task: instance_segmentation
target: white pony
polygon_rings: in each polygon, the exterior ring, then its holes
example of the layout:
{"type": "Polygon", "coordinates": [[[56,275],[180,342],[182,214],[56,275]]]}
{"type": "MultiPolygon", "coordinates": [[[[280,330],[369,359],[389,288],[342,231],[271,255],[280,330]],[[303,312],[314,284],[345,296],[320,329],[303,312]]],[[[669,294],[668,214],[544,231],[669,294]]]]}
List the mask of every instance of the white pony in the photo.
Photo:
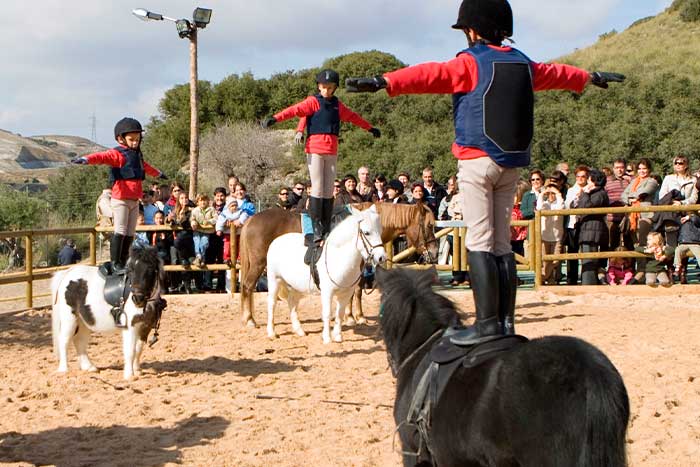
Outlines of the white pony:
{"type": "MultiPolygon", "coordinates": [[[[354,288],[360,277],[362,261],[376,264],[386,262],[386,253],[381,240],[381,224],[375,205],[369,209],[361,211],[351,207],[352,213],[330,232],[326,240],[319,260],[317,264],[321,297],[323,328],[322,336],[324,344],[331,343],[330,318],[333,296],[337,300],[333,338],[334,342],[341,342],[341,323],[346,305],[352,297],[354,288]]],[[[277,337],[274,328],[274,311],[278,298],[288,300],[293,331],[300,336],[306,335],[298,318],[296,307],[304,294],[319,292],[311,276],[310,269],[303,260],[306,249],[303,235],[299,233],[289,233],[276,238],[270,245],[267,255],[268,299],[268,316],[267,333],[270,338],[277,337]]]]}
{"type": "MultiPolygon", "coordinates": [[[[98,267],[83,265],[77,265],[68,269],[60,271],[53,276],[51,287],[53,300],[52,313],[52,335],[54,352],[58,355],[59,363],[57,372],[64,374],[67,370],[67,354],[70,341],[74,343],[82,370],[94,372],[98,371],[88,358],[87,349],[90,336],[92,332],[112,332],[119,329],[111,312],[112,307],[104,298],[105,279],[98,273],[98,267]]],[[[163,282],[163,266],[154,247],[131,247],[127,266],[131,283],[130,290],[127,290],[123,310],[126,326],[122,330],[124,362],[123,378],[127,380],[140,373],[140,357],[146,340],[151,329],[157,326],[161,313],[166,304],[165,300],[160,298],[160,286],[163,282]]]]}

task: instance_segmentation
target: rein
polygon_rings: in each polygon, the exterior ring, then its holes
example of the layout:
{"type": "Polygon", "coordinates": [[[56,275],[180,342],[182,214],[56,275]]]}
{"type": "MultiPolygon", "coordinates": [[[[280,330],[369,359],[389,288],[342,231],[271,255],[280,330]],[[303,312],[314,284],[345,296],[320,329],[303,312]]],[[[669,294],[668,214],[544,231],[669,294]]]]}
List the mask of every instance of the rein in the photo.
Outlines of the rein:
{"type": "Polygon", "coordinates": [[[399,373],[405,368],[408,362],[412,360],[415,356],[429,344],[433,343],[434,339],[438,336],[443,334],[445,330],[441,328],[436,331],[424,342],[407,357],[401,364],[397,369],[395,363],[389,355],[390,362],[390,366],[392,370],[392,374],[394,377],[398,377],[399,373]]]}

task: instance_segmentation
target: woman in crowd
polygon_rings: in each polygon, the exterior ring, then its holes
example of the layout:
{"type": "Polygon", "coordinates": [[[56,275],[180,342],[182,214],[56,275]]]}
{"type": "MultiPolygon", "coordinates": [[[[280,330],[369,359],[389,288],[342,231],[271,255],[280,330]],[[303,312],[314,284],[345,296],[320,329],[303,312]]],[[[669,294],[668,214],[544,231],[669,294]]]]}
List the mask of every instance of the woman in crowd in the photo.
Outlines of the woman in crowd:
{"type": "MultiPolygon", "coordinates": [[[[577,226],[579,233],[579,244],[583,253],[598,252],[601,245],[607,244],[608,231],[606,221],[607,214],[590,214],[582,216],[577,226]]],[[[604,188],[607,178],[604,173],[596,169],[590,169],[587,185],[581,191],[577,208],[583,209],[608,207],[609,203],[608,195],[604,188]]],[[[582,285],[594,285],[598,284],[597,270],[598,260],[594,259],[583,259],[582,264],[582,272],[581,277],[582,285]]],[[[600,282],[604,281],[605,275],[601,272],[600,282]]]]}
{"type": "Polygon", "coordinates": [[[535,206],[539,195],[542,191],[545,179],[544,174],[541,170],[537,169],[530,172],[529,181],[531,186],[530,190],[523,194],[520,206],[520,210],[522,214],[522,219],[527,220],[534,219],[535,215],[535,206]]]}
{"type": "Polygon", "coordinates": [[[424,203],[425,195],[425,189],[421,183],[416,182],[412,184],[411,189],[412,198],[409,204],[413,204],[424,203]]]}
{"type": "MultiPolygon", "coordinates": [[[[565,231],[564,222],[564,216],[541,216],[541,230],[542,248],[543,254],[560,254],[562,250],[565,231]]],[[[555,178],[550,178],[543,189],[538,196],[536,210],[542,211],[549,210],[559,210],[564,208],[564,199],[555,178]]],[[[546,261],[543,265],[543,282],[549,285],[553,285],[557,284],[560,276],[560,260],[554,261],[546,261]]]]}
{"type": "Polygon", "coordinates": [[[354,203],[362,203],[362,197],[356,188],[357,186],[357,179],[351,174],[347,174],[342,181],[342,187],[335,199],[334,206],[343,206],[354,203]]]}

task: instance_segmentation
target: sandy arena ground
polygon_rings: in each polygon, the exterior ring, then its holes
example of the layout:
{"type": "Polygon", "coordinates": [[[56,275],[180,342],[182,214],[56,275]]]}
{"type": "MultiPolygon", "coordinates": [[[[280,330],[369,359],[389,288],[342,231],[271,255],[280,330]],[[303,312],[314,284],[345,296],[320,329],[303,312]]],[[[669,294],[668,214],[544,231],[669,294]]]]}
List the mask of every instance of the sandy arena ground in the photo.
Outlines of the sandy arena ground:
{"type": "MultiPolygon", "coordinates": [[[[78,370],[73,348],[68,375],[58,376],[51,346],[50,315],[48,310],[0,314],[0,465],[113,466],[193,465],[200,466],[399,466],[399,456],[392,451],[394,424],[391,414],[394,384],[375,324],[344,330],[344,343],[323,346],[320,335],[320,307],[317,297],[302,301],[301,319],[309,336],[292,336],[285,305],[278,314],[278,340],[267,340],[264,328],[248,329],[240,324],[237,302],[225,295],[167,296],[170,304],[162,323],[160,343],[144,352],[144,375],[130,383],[123,383],[120,335],[94,335],[89,353],[101,372],[92,375],[78,370]]],[[[631,466],[691,466],[700,463],[700,358],[698,295],[688,295],[693,289],[652,290],[643,285],[571,295],[527,291],[518,295],[517,330],[530,338],[551,334],[579,336],[600,347],[624,375],[632,410],[627,444],[631,466]]],[[[445,292],[465,310],[472,310],[470,290],[445,292]]],[[[376,318],[379,292],[364,298],[369,318],[376,318]]],[[[257,322],[264,323],[265,294],[256,294],[257,322]]]]}

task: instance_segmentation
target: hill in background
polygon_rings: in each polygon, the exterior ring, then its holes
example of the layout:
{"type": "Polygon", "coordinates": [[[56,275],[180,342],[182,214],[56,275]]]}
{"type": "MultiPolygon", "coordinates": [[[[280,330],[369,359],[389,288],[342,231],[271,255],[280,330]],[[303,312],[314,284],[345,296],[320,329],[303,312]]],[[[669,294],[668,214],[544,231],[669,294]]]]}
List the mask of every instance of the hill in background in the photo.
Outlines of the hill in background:
{"type": "Polygon", "coordinates": [[[47,183],[49,177],[58,173],[59,169],[67,165],[71,158],[87,154],[104,149],[103,147],[87,139],[73,136],[47,135],[25,137],[0,129],[0,182],[7,183],[20,183],[26,180],[36,179],[41,183],[47,183]]]}

